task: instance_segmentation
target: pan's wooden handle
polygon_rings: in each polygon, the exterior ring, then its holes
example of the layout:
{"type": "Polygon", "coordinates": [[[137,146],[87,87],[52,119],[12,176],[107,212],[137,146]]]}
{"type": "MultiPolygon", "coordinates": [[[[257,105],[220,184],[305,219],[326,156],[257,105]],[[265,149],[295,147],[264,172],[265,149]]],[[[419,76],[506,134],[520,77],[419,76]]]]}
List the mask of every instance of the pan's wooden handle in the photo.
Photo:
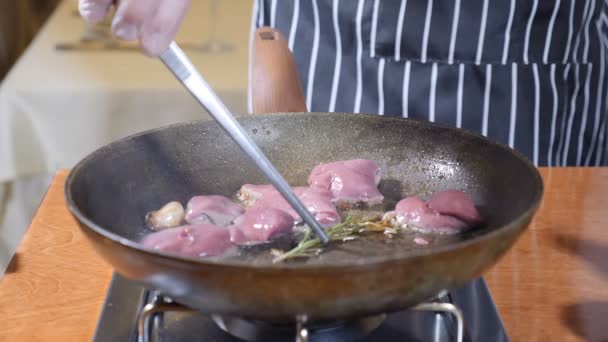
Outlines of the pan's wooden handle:
{"type": "Polygon", "coordinates": [[[250,83],[251,91],[252,114],[284,112],[307,112],[306,104],[295,61],[284,37],[279,31],[268,27],[261,27],[254,34],[252,50],[251,73],[250,83]]]}

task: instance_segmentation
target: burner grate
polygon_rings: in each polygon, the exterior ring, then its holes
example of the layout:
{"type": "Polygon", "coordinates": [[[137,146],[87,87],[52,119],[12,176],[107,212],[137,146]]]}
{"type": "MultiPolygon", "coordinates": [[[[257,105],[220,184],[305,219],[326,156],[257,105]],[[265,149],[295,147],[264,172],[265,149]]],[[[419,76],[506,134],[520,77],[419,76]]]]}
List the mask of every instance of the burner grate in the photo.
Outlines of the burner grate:
{"type": "MultiPolygon", "coordinates": [[[[308,342],[312,340],[327,340],[344,341],[359,340],[364,338],[383,323],[386,314],[349,321],[342,321],[322,326],[307,325],[306,317],[298,317],[295,329],[283,329],[241,319],[227,318],[219,316],[210,316],[220,329],[234,336],[250,342],[266,341],[281,338],[285,341],[290,334],[296,342],[308,342]]],[[[151,323],[155,315],[172,312],[186,312],[195,314],[197,311],[174,302],[166,297],[156,293],[151,302],[145,305],[140,312],[138,322],[138,341],[143,342],[152,342],[150,334],[152,327],[151,323]]],[[[420,304],[410,309],[412,311],[424,311],[452,315],[455,320],[456,342],[463,342],[463,319],[461,309],[448,301],[450,296],[446,292],[439,295],[432,301],[420,304]]]]}
{"type": "Polygon", "coordinates": [[[94,342],[118,341],[160,342],[165,341],[198,341],[239,342],[251,340],[257,336],[259,340],[317,342],[358,340],[365,341],[434,341],[438,342],[459,341],[509,341],[485,283],[482,279],[475,280],[460,289],[442,293],[430,301],[419,305],[414,309],[352,321],[342,322],[338,325],[321,327],[309,324],[302,318],[296,327],[291,326],[283,331],[281,336],[264,334],[277,333],[277,329],[259,330],[259,324],[240,319],[204,315],[201,313],[174,303],[169,299],[144,289],[136,283],[114,275],[94,338],[94,342]],[[234,329],[240,326],[241,332],[234,329]],[[248,331],[249,335],[242,333],[248,331]]]}

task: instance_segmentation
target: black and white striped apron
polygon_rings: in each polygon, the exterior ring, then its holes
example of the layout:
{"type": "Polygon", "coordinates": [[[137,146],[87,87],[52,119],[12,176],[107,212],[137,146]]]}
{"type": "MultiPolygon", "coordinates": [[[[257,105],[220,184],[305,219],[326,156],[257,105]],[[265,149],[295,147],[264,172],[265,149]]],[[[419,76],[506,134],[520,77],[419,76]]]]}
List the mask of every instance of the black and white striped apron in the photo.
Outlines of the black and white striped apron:
{"type": "Polygon", "coordinates": [[[479,0],[255,0],[253,26],[273,26],[287,37],[299,70],[309,111],[377,113],[381,115],[401,116],[438,122],[477,132],[517,149],[539,166],[608,165],[608,148],[606,62],[608,21],[604,0],[511,0],[499,1],[479,0]]]}

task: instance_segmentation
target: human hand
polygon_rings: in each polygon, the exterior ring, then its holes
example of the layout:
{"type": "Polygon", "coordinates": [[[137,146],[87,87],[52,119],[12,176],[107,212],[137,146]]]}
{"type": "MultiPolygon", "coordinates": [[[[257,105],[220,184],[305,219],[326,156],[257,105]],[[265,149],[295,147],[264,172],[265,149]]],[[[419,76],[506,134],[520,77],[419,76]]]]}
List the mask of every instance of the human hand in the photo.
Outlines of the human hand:
{"type": "Polygon", "coordinates": [[[146,54],[156,57],[166,50],[176,34],[189,6],[190,0],[79,0],[79,10],[82,17],[91,22],[99,22],[104,19],[113,4],[117,7],[112,23],[112,33],[120,39],[128,41],[138,41],[146,54]]]}

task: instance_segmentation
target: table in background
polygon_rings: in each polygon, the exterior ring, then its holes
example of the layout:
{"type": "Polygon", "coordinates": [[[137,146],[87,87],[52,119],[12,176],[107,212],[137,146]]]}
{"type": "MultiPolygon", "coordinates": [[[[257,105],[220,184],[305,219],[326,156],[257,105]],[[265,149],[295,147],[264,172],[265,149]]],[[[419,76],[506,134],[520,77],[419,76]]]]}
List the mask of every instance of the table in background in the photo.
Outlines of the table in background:
{"type": "MultiPolygon", "coordinates": [[[[78,42],[85,26],[82,19],[74,15],[76,0],[66,0],[61,3],[21,58],[7,76],[0,88],[0,183],[33,174],[46,174],[60,168],[72,166],[91,151],[112,141],[137,132],[173,123],[200,119],[209,117],[157,59],[147,58],[137,51],[56,51],[56,43],[78,42]]],[[[215,21],[219,38],[235,47],[231,52],[222,54],[206,54],[188,49],[187,54],[234,113],[247,113],[248,52],[252,5],[252,0],[220,1],[215,21]]],[[[208,0],[194,0],[176,40],[190,45],[207,40],[212,21],[208,9],[208,0]]]]}
{"type": "MultiPolygon", "coordinates": [[[[608,168],[541,169],[546,188],[546,192],[541,206],[529,228],[501,260],[484,275],[510,337],[514,341],[608,341],[606,318],[608,314],[608,213],[608,168]]],[[[92,338],[106,294],[112,270],[93,249],[66,208],[63,190],[67,170],[57,174],[24,239],[18,250],[13,265],[0,284],[0,340],[15,340],[84,341],[92,338]]]]}

